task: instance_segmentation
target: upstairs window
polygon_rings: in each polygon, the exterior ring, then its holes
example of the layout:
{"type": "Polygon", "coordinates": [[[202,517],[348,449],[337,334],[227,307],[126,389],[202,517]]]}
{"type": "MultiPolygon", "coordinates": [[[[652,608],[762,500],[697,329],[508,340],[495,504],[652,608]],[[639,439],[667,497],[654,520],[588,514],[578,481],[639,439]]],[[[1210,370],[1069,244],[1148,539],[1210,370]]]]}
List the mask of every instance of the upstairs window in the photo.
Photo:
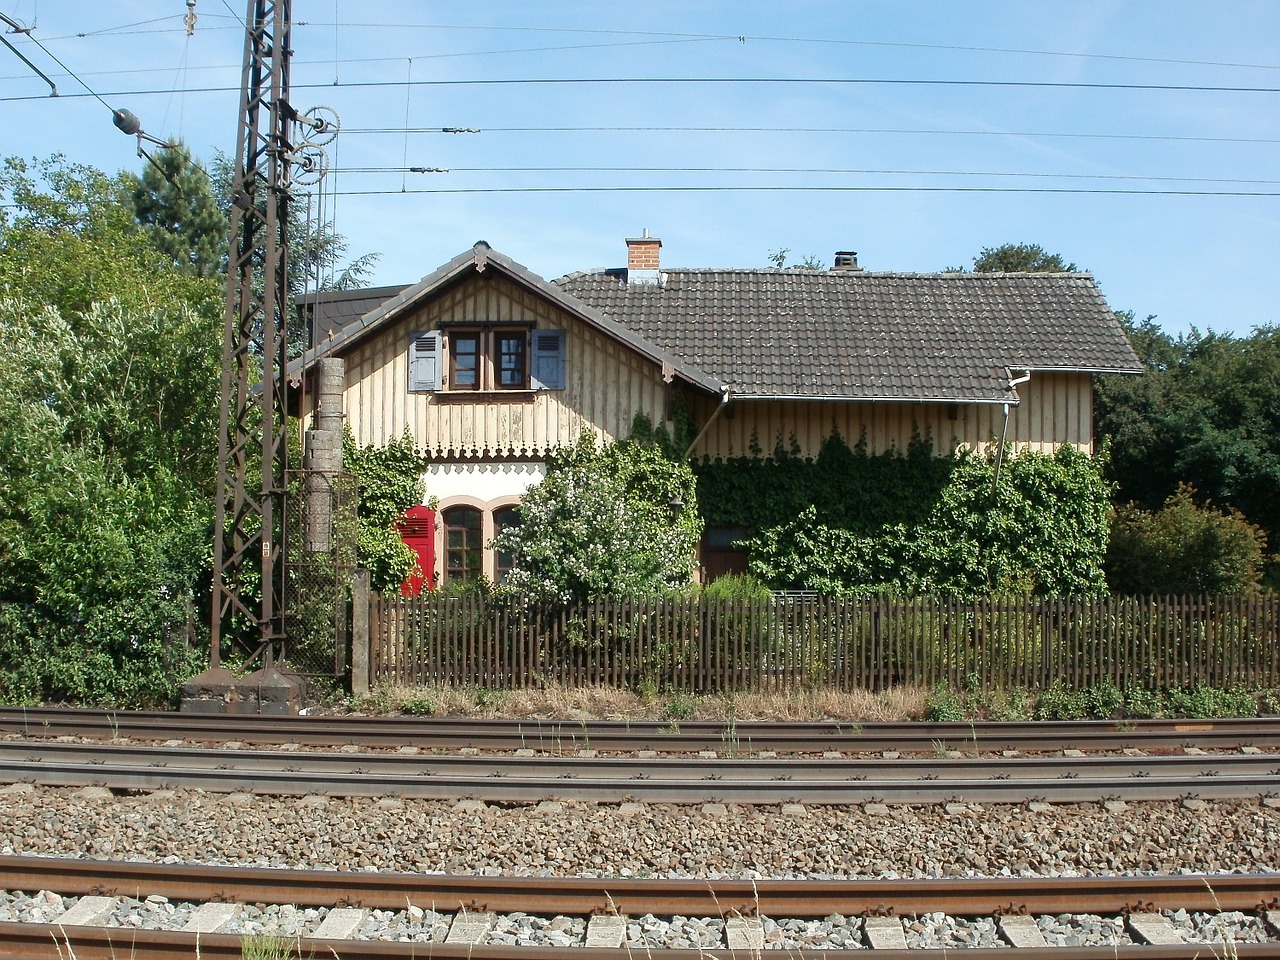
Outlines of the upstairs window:
{"type": "Polygon", "coordinates": [[[475,390],[480,388],[482,336],[478,333],[451,332],[448,337],[449,365],[449,388],[461,390],[475,390]]]}
{"type": "Polygon", "coordinates": [[[416,332],[410,335],[409,388],[410,392],[461,391],[491,392],[564,389],[565,336],[563,330],[543,330],[503,325],[416,332]]]}
{"type": "Polygon", "coordinates": [[[503,332],[494,332],[496,360],[496,378],[495,387],[502,389],[528,389],[527,353],[528,335],[523,332],[517,335],[503,332]]]}

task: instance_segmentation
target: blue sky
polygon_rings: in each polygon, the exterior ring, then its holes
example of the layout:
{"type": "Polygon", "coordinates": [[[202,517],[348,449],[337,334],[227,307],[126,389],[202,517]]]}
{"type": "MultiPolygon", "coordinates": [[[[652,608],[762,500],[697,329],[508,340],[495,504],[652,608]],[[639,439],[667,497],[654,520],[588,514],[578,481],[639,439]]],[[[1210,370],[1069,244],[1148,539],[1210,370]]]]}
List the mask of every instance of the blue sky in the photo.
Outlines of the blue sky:
{"type": "MultiPolygon", "coordinates": [[[[924,272],[969,265],[981,249],[1007,242],[1035,242],[1094,273],[1113,307],[1150,316],[1172,334],[1196,328],[1242,333],[1280,318],[1280,4],[1273,0],[1057,2],[656,0],[641,4],[578,0],[493,4],[294,0],[293,105],[331,107],[341,118],[322,205],[355,254],[379,253],[374,283],[410,282],[482,238],[545,277],[624,262],[624,238],[647,230],[664,241],[663,264],[684,267],[766,267],[771,251],[788,247],[790,261],[855,249],[864,269],[924,272]],[[445,168],[448,173],[408,173],[403,167],[445,168]]],[[[186,0],[0,0],[0,11],[35,30],[5,38],[57,83],[59,97],[12,52],[0,48],[0,154],[42,158],[55,153],[107,170],[140,169],[133,142],[113,128],[107,107],[50,58],[54,55],[111,106],[133,110],[151,135],[183,138],[202,159],[235,148],[243,0],[197,0],[195,34],[183,29],[186,0]]]]}

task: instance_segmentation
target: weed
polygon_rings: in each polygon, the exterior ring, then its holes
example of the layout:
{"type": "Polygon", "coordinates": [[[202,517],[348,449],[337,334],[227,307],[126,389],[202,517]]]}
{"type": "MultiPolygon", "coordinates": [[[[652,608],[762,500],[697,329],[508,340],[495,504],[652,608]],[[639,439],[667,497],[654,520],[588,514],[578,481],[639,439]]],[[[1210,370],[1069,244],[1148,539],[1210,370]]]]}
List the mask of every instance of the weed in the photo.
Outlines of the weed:
{"type": "Polygon", "coordinates": [[[1143,687],[1130,687],[1125,689],[1124,694],[1125,703],[1124,708],[1127,716],[1137,719],[1146,719],[1157,718],[1163,715],[1165,711],[1164,697],[1160,691],[1148,689],[1143,687]]]}
{"type": "Polygon", "coordinates": [[[684,693],[677,693],[672,695],[666,704],[664,714],[667,719],[676,721],[693,719],[697,715],[698,705],[697,697],[684,693]]]}
{"type": "Polygon", "coordinates": [[[483,687],[474,689],[473,696],[477,708],[484,710],[500,708],[507,698],[507,691],[483,687]]]}
{"type": "Polygon", "coordinates": [[[948,687],[940,685],[932,690],[926,700],[926,708],[925,719],[930,722],[952,722],[964,720],[964,708],[961,699],[948,687]]]}
{"type": "Polygon", "coordinates": [[[1058,680],[1048,689],[1042,692],[1037,702],[1035,714],[1037,720],[1078,720],[1085,719],[1090,715],[1087,691],[1072,688],[1058,680]]]}
{"type": "Polygon", "coordinates": [[[1280,714],[1280,688],[1265,690],[1261,696],[1262,705],[1268,713],[1275,714],[1280,714]]]}
{"type": "Polygon", "coordinates": [[[241,960],[292,960],[301,954],[300,945],[282,937],[270,934],[258,934],[243,937],[241,951],[241,960]]]}
{"type": "Polygon", "coordinates": [[[726,718],[721,737],[725,756],[732,758],[738,757],[740,752],[740,741],[738,735],[736,717],[731,714],[726,718]]]}
{"type": "Polygon", "coordinates": [[[433,697],[423,694],[414,694],[403,701],[400,709],[404,713],[416,716],[434,716],[437,711],[437,705],[433,697]]]}
{"type": "Polygon", "coordinates": [[[1124,704],[1124,694],[1108,679],[1087,689],[1087,698],[1090,710],[1093,715],[1101,719],[1111,719],[1116,715],[1124,704]]]}

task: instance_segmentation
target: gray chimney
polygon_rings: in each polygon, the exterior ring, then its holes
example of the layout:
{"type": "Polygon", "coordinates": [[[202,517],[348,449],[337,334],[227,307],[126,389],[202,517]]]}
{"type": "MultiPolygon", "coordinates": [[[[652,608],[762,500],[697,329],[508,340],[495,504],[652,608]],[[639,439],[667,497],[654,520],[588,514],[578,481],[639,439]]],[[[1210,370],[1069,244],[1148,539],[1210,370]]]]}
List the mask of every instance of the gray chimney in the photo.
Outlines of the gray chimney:
{"type": "Polygon", "coordinates": [[[858,264],[857,259],[857,253],[854,251],[837,251],[834,256],[833,271],[860,271],[861,269],[858,264]]]}

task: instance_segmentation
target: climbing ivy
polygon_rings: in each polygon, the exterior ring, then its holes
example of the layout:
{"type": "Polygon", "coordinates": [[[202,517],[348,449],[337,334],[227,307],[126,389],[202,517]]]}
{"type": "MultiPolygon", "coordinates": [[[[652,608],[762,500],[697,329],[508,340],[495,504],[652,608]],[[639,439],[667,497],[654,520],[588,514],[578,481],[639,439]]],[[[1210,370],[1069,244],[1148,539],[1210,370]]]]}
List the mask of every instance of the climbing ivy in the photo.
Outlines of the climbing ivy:
{"type": "Polygon", "coordinates": [[[747,456],[694,463],[699,501],[708,526],[742,527],[757,531],[792,521],[812,506],[817,522],[864,535],[889,524],[918,522],[927,515],[949,478],[955,461],[934,456],[931,440],[916,434],[904,454],[896,451],[868,455],[864,438],[851,448],[837,430],[833,430],[815,458],[806,458],[780,444],[770,457],[747,456]]]}
{"type": "Polygon", "coordinates": [[[356,476],[359,489],[357,552],[358,562],[370,571],[370,585],[375,591],[396,590],[415,566],[416,556],[402,541],[394,524],[408,508],[423,503],[425,488],[423,476],[428,458],[416,449],[412,435],[408,431],[399,439],[393,439],[383,446],[357,444],[348,428],[344,433],[343,446],[344,470],[356,476]]]}
{"type": "Polygon", "coordinates": [[[1054,456],[1028,452],[1007,456],[996,487],[994,459],[971,453],[952,458],[935,457],[926,439],[916,438],[905,453],[868,454],[862,440],[852,449],[834,432],[814,460],[781,449],[768,459],[739,458],[698,465],[698,498],[708,525],[741,527],[754,532],[745,542],[751,571],[775,589],[809,589],[831,594],[951,594],[970,597],[995,594],[1085,595],[1106,590],[1102,564],[1108,535],[1110,485],[1102,478],[1102,461],[1065,446],[1054,456]]]}

